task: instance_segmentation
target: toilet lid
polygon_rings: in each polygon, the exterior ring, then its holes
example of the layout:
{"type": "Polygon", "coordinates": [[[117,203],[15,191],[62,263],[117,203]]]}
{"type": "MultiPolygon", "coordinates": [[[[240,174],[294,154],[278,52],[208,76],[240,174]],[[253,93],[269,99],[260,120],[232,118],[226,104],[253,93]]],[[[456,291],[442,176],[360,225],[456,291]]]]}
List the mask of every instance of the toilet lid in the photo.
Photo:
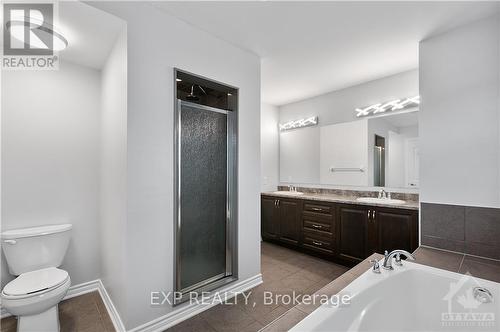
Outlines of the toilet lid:
{"type": "Polygon", "coordinates": [[[3,292],[7,295],[26,295],[55,287],[64,282],[68,277],[68,273],[65,271],[54,267],[50,267],[21,274],[17,278],[10,282],[4,287],[3,292]]]}

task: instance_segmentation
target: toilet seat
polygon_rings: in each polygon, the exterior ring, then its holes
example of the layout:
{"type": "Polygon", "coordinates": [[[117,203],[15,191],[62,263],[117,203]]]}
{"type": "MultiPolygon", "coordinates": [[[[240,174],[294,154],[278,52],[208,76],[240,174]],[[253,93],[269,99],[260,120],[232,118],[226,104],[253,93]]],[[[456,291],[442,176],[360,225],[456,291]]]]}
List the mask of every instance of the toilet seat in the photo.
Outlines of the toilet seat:
{"type": "Polygon", "coordinates": [[[63,270],[53,267],[27,272],[20,275],[18,277],[7,284],[2,291],[2,296],[7,297],[12,299],[16,298],[20,299],[21,298],[36,296],[48,292],[57,288],[68,280],[69,276],[67,272],[63,270]]]}

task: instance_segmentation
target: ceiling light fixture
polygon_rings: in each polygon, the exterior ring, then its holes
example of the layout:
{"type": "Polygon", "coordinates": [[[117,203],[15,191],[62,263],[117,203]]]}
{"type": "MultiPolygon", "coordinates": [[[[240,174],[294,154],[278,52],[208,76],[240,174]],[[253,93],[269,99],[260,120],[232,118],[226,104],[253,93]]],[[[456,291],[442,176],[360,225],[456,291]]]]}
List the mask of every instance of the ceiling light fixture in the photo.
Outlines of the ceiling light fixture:
{"type": "Polygon", "coordinates": [[[64,36],[55,29],[53,25],[47,23],[34,17],[18,17],[20,18],[15,18],[6,22],[6,28],[12,37],[25,44],[25,31],[28,27],[29,30],[37,30],[36,34],[33,33],[29,38],[30,48],[37,49],[50,49],[43,41],[52,38],[52,45],[51,50],[58,51],[64,50],[68,46],[68,42],[64,36]]]}
{"type": "Polygon", "coordinates": [[[357,112],[356,117],[362,117],[382,113],[389,111],[395,111],[418,106],[420,103],[420,96],[409,97],[409,98],[393,100],[385,103],[379,103],[363,108],[356,108],[354,112],[357,112]]]}
{"type": "Polygon", "coordinates": [[[314,117],[305,118],[297,120],[293,120],[285,123],[283,124],[279,124],[280,131],[284,131],[294,129],[300,128],[317,125],[318,123],[318,117],[316,116],[312,116],[314,117]]]}

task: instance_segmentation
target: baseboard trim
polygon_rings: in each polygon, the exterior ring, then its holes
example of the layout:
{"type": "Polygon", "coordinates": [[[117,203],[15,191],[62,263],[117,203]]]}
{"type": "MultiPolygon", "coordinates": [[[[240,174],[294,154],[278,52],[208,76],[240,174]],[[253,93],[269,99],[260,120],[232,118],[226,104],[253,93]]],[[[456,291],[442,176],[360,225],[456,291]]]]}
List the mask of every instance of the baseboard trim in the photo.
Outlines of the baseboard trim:
{"type": "MultiPolygon", "coordinates": [[[[194,304],[189,304],[179,309],[130,330],[127,332],[160,332],[194,316],[218,304],[219,303],[201,304],[194,304]]],[[[217,291],[220,293],[229,293],[226,299],[232,298],[235,295],[244,292],[257,286],[263,282],[261,273],[257,275],[249,278],[232,284],[217,291]]]]}
{"type": "MultiPolygon", "coordinates": [[[[91,292],[98,291],[105,305],[116,331],[120,332],[125,331],[125,328],[118,313],[101,280],[97,279],[91,281],[71,286],[63,300],[65,300],[91,292]]],[[[11,316],[10,312],[9,314],[2,306],[1,311],[1,319],[11,316]]]]}

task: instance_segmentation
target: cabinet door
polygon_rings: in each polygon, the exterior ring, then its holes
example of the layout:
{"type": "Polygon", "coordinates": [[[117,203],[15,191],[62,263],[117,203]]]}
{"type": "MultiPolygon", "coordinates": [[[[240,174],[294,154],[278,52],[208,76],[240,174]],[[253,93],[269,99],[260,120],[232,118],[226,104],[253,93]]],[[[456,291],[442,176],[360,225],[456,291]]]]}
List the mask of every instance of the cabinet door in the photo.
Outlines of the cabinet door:
{"type": "Polygon", "coordinates": [[[403,249],[410,252],[416,251],[418,232],[417,228],[418,226],[418,216],[416,211],[398,209],[378,208],[375,217],[378,227],[378,234],[379,252],[383,253],[384,250],[391,251],[397,249],[403,249]]]}
{"type": "Polygon", "coordinates": [[[337,232],[337,252],[340,258],[354,263],[358,263],[367,257],[368,245],[367,246],[370,216],[368,207],[358,206],[340,206],[338,215],[337,232]]]}
{"type": "Polygon", "coordinates": [[[280,233],[280,240],[294,245],[298,244],[300,237],[301,226],[300,217],[301,213],[300,209],[300,205],[298,201],[290,200],[286,200],[280,199],[278,205],[280,213],[280,223],[279,227],[280,233]]]}
{"type": "Polygon", "coordinates": [[[279,211],[277,205],[276,206],[277,199],[272,197],[261,197],[261,234],[264,239],[278,239],[279,235],[279,218],[280,220],[279,211]]]}

